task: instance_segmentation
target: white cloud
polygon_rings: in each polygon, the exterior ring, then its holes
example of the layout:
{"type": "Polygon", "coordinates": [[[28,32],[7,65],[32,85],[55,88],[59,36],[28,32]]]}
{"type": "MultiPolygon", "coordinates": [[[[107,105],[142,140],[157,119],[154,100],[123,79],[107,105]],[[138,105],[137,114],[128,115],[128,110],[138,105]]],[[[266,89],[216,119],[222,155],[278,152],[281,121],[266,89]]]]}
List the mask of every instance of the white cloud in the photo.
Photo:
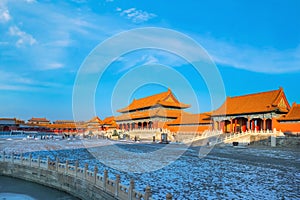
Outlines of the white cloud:
{"type": "Polygon", "coordinates": [[[32,84],[34,81],[33,80],[17,74],[4,71],[0,71],[1,81],[2,82],[7,82],[9,79],[9,82],[25,84],[32,84]]]}
{"type": "Polygon", "coordinates": [[[216,63],[256,72],[269,73],[282,73],[287,72],[300,71],[300,43],[297,48],[293,49],[280,50],[273,48],[259,48],[247,45],[238,45],[218,40],[211,38],[201,38],[197,41],[199,41],[211,56],[216,63]]]}
{"type": "MultiPolygon", "coordinates": [[[[186,60],[187,61],[195,63],[201,61],[206,62],[210,60],[206,53],[200,48],[189,40],[188,42],[185,37],[178,38],[178,32],[172,31],[167,31],[163,29],[151,28],[145,29],[136,29],[131,32],[125,32],[124,34],[118,35],[115,39],[101,45],[97,46],[93,53],[89,55],[89,58],[87,62],[88,68],[84,73],[96,73],[99,69],[99,64],[94,60],[102,60],[101,66],[105,66],[115,59],[121,55],[126,54],[130,51],[149,50],[153,49],[159,52],[147,53],[145,55],[152,55],[160,62],[156,64],[162,64],[174,67],[182,66],[183,64],[187,64],[186,60]]],[[[139,59],[145,52],[141,52],[137,57],[131,56],[133,59],[123,65],[122,66],[126,69],[131,66],[136,66],[148,63],[149,60],[144,59],[142,63],[139,59]]],[[[126,60],[122,56],[122,60],[123,64],[126,60]]]]}
{"type": "Polygon", "coordinates": [[[4,23],[8,22],[11,18],[9,11],[4,1],[2,2],[0,2],[0,23],[4,23]]]}
{"type": "Polygon", "coordinates": [[[1,75],[0,84],[0,90],[4,90],[23,91],[25,90],[30,91],[35,91],[40,89],[44,87],[60,87],[62,86],[56,83],[39,81],[35,78],[33,79],[28,77],[28,75],[24,74],[19,74],[0,70],[0,77],[1,75]]]}
{"type": "Polygon", "coordinates": [[[70,46],[73,42],[72,40],[68,39],[63,39],[65,40],[60,40],[52,41],[48,43],[45,44],[45,46],[58,47],[66,47],[70,46]]]}
{"type": "Polygon", "coordinates": [[[54,62],[52,63],[46,64],[48,65],[42,68],[45,70],[51,70],[63,68],[64,65],[62,63],[54,62]]]}
{"type": "Polygon", "coordinates": [[[36,3],[38,1],[34,0],[25,0],[25,2],[30,3],[36,3]]]}
{"type": "Polygon", "coordinates": [[[71,0],[74,2],[79,4],[82,3],[86,3],[88,1],[86,0],[71,0]]]}
{"type": "Polygon", "coordinates": [[[17,43],[16,41],[16,46],[19,47],[27,45],[32,45],[36,43],[37,42],[33,37],[33,36],[25,32],[20,30],[17,26],[11,26],[9,29],[9,34],[12,36],[17,36],[18,38],[17,43]]]}
{"type": "Polygon", "coordinates": [[[9,45],[9,42],[0,42],[0,46],[5,46],[9,45]]]}
{"type": "Polygon", "coordinates": [[[32,84],[34,84],[34,80],[25,77],[17,74],[4,71],[0,71],[1,80],[0,81],[0,90],[6,90],[21,91],[34,89],[32,87],[32,84]]]}
{"type": "Polygon", "coordinates": [[[156,15],[152,13],[149,13],[145,11],[141,10],[137,10],[136,8],[132,8],[125,10],[121,11],[123,10],[121,8],[117,8],[117,11],[121,13],[120,14],[121,16],[125,16],[126,18],[131,20],[132,22],[137,23],[142,23],[147,21],[151,19],[156,17],[156,15]]]}
{"type": "Polygon", "coordinates": [[[1,82],[0,85],[0,90],[15,91],[29,91],[36,90],[32,88],[27,86],[17,85],[13,85],[6,83],[2,84],[1,82]]]}
{"type": "Polygon", "coordinates": [[[139,66],[144,65],[155,64],[160,63],[159,58],[158,58],[152,54],[147,54],[149,53],[140,55],[139,54],[124,56],[120,57],[114,62],[118,62],[122,67],[117,73],[122,72],[128,69],[139,66]]]}
{"type": "MultiPolygon", "coordinates": [[[[286,49],[284,50],[272,48],[262,48],[245,45],[231,43],[212,38],[198,36],[194,37],[203,48],[204,51],[194,45],[189,45],[190,43],[182,37],[176,37],[170,33],[166,34],[159,32],[149,30],[146,32],[140,29],[136,33],[128,36],[123,40],[111,47],[110,51],[105,53],[108,54],[114,55],[120,47],[136,47],[141,45],[146,47],[154,45],[157,48],[166,49],[170,49],[183,57],[190,62],[206,61],[210,61],[209,56],[207,56],[206,52],[209,54],[213,61],[219,64],[255,72],[264,73],[281,73],[300,72],[300,44],[295,49],[286,49]]],[[[159,53],[157,54],[147,54],[149,55],[153,55],[160,63],[175,67],[187,64],[184,60],[166,53],[159,53]]],[[[147,59],[138,60],[134,59],[131,61],[125,59],[121,60],[124,64],[124,70],[131,66],[140,65],[147,62],[147,59]]]]}

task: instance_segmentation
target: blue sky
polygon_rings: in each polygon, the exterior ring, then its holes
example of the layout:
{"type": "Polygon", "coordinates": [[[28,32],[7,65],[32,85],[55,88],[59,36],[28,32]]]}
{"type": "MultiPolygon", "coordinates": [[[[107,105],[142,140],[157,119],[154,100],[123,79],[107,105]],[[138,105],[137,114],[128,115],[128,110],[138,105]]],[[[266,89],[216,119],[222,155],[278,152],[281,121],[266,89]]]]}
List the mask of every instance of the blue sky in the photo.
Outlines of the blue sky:
{"type": "MultiPolygon", "coordinates": [[[[0,0],[0,101],[1,105],[0,112],[0,117],[16,117],[26,120],[32,117],[46,117],[52,120],[59,119],[72,119],[72,92],[77,73],[84,60],[97,45],[118,33],[135,28],[150,27],[158,27],[171,29],[183,33],[197,41],[207,52],[216,64],[222,76],[227,96],[233,96],[276,89],[282,86],[290,103],[295,102],[300,103],[299,83],[300,73],[300,1],[194,1],[190,0],[166,1],[162,2],[145,0],[134,1],[120,0],[73,0],[67,1],[51,0],[0,0]]],[[[211,109],[209,94],[204,81],[194,73],[193,68],[181,58],[168,52],[156,50],[142,50],[122,55],[108,67],[100,81],[95,96],[96,114],[102,118],[115,114],[117,109],[127,105],[130,100],[163,91],[170,87],[181,101],[193,105],[188,111],[193,112],[207,111],[211,109]],[[120,79],[135,67],[147,64],[162,64],[170,67],[187,78],[197,95],[200,109],[196,109],[196,103],[180,84],[166,85],[155,83],[137,86],[130,96],[122,98],[122,93],[113,98],[116,85],[120,79]]],[[[81,118],[86,119],[93,117],[94,113],[87,114],[81,118]]],[[[176,78],[171,75],[166,78],[176,83],[176,78]]],[[[166,79],[164,74],[156,72],[158,77],[166,79]]],[[[144,74],[136,77],[143,79],[144,74]]]]}

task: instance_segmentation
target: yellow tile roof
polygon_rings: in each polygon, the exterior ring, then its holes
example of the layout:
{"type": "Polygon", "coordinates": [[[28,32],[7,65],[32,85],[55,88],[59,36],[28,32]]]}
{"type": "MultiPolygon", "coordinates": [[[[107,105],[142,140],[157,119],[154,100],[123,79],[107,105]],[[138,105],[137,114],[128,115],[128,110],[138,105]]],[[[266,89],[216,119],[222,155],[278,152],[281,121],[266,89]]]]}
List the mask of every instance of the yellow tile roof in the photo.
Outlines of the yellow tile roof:
{"type": "Polygon", "coordinates": [[[221,107],[216,110],[212,113],[213,116],[232,115],[244,114],[257,113],[262,113],[274,111],[288,112],[290,106],[287,100],[282,87],[281,89],[276,90],[251,94],[240,96],[232,97],[228,97],[221,107]]]}
{"type": "Polygon", "coordinates": [[[184,114],[180,116],[176,119],[168,123],[168,125],[181,125],[198,124],[206,124],[211,123],[211,118],[210,120],[211,112],[204,112],[206,113],[194,114],[189,114],[191,113],[184,114]]]}
{"type": "Polygon", "coordinates": [[[177,100],[169,88],[168,91],[157,94],[139,99],[134,99],[130,105],[124,108],[118,110],[118,112],[124,113],[125,112],[136,110],[144,108],[149,108],[154,106],[159,105],[167,107],[182,108],[186,108],[190,107],[190,105],[182,103],[177,100]]]}
{"type": "Polygon", "coordinates": [[[296,121],[300,120],[300,104],[293,103],[292,107],[289,112],[285,115],[284,115],[277,120],[281,121],[296,121]]]}
{"type": "Polygon", "coordinates": [[[119,116],[115,117],[116,121],[132,120],[137,119],[142,119],[156,117],[175,118],[176,118],[181,115],[186,113],[185,111],[177,109],[171,110],[172,109],[156,108],[154,109],[147,110],[141,111],[132,112],[128,113],[125,113],[119,116]]]}

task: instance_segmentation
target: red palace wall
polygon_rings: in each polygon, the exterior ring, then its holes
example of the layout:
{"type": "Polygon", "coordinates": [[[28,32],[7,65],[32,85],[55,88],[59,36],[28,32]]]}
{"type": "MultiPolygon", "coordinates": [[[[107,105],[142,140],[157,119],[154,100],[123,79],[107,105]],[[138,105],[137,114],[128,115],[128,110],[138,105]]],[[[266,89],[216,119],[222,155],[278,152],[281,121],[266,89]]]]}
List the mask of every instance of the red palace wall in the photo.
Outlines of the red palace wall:
{"type": "Polygon", "coordinates": [[[300,133],[300,122],[289,123],[285,122],[283,123],[282,121],[281,123],[275,119],[272,120],[273,126],[273,128],[277,128],[275,129],[279,131],[281,130],[284,133],[300,133]]]}

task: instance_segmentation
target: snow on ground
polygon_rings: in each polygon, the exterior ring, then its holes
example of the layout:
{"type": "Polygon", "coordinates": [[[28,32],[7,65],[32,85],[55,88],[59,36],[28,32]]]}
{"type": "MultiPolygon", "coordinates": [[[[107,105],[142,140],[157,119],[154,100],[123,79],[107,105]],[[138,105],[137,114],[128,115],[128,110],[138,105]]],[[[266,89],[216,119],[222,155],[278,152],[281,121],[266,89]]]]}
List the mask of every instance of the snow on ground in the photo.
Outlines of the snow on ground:
{"type": "Polygon", "coordinates": [[[294,149],[288,149],[264,147],[251,147],[244,149],[238,149],[231,147],[216,147],[205,157],[201,159],[198,156],[200,147],[186,149],[185,146],[174,144],[170,145],[152,144],[118,142],[107,140],[81,140],[77,139],[71,140],[28,140],[16,139],[10,140],[4,139],[0,141],[0,151],[21,153],[32,152],[33,157],[39,156],[44,157],[48,156],[54,160],[58,155],[63,163],[67,159],[73,162],[78,159],[82,167],[87,162],[91,171],[96,164],[99,168],[99,173],[105,169],[109,170],[109,177],[115,179],[115,174],[121,174],[121,183],[128,185],[131,177],[135,180],[137,190],[143,191],[147,184],[151,186],[154,199],[164,199],[168,192],[172,193],[175,199],[293,199],[300,199],[299,187],[300,183],[300,150],[296,148],[294,149]],[[135,170],[147,171],[144,173],[134,173],[135,170]],[[153,171],[152,169],[162,167],[164,168],[153,171]],[[184,153],[181,157],[177,158],[180,153],[184,153]],[[160,155],[153,159],[153,155],[160,155]],[[159,152],[159,154],[151,154],[151,153],[159,152]],[[126,154],[121,153],[123,150],[126,154]],[[148,161],[152,158],[152,162],[148,161]]]}

